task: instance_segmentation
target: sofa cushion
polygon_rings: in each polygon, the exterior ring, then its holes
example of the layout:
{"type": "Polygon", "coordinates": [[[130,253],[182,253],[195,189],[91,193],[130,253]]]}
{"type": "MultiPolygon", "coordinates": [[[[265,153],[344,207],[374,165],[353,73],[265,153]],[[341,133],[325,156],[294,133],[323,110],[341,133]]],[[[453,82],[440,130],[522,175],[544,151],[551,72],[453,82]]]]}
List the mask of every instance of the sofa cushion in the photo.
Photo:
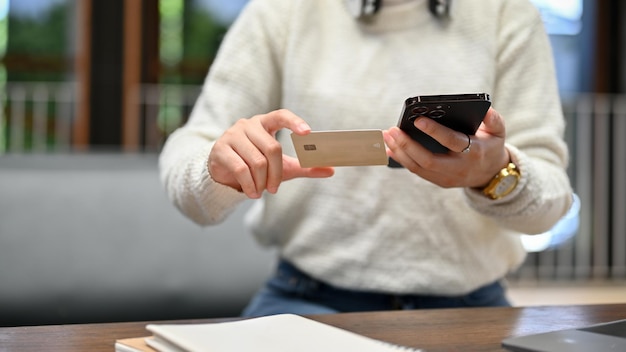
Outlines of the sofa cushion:
{"type": "Polygon", "coordinates": [[[246,203],[221,225],[202,229],[180,214],[168,200],[158,178],[156,154],[142,154],[89,153],[85,154],[41,155],[0,155],[0,313],[0,326],[215,317],[236,316],[273,269],[275,255],[272,251],[260,248],[246,232],[242,223],[242,217],[250,204],[246,203]]]}

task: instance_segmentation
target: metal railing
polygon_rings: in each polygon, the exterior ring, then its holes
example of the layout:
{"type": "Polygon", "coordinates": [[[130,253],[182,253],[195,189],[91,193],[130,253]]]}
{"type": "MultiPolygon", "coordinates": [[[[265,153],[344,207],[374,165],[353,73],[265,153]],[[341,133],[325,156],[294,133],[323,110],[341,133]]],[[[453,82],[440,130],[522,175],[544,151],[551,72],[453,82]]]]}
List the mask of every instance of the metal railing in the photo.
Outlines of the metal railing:
{"type": "Polygon", "coordinates": [[[4,90],[0,90],[2,94],[0,101],[0,153],[7,152],[20,152],[65,151],[72,148],[72,129],[75,113],[75,85],[71,83],[8,83],[4,90]]]}
{"type": "MultiPolygon", "coordinates": [[[[553,250],[531,253],[519,271],[510,275],[513,280],[537,279],[541,280],[626,279],[626,95],[577,94],[563,99],[563,105],[568,123],[566,137],[570,149],[571,161],[569,171],[574,188],[581,201],[580,227],[576,236],[568,242],[553,250]]],[[[53,152],[71,150],[74,123],[76,114],[76,86],[72,83],[11,83],[6,85],[0,117],[0,153],[53,152]]],[[[137,100],[142,136],[138,137],[144,151],[158,151],[170,132],[185,122],[200,91],[200,86],[154,85],[143,85],[137,100]]]]}
{"type": "MultiPolygon", "coordinates": [[[[70,82],[62,83],[47,83],[43,82],[25,83],[12,83],[7,84],[4,89],[0,89],[0,153],[18,153],[68,151],[73,148],[73,140],[77,110],[76,106],[77,98],[76,84],[70,82]]],[[[138,114],[140,129],[140,150],[155,152],[159,150],[167,136],[176,128],[185,122],[202,87],[193,85],[177,85],[147,84],[139,87],[136,110],[138,114]]]]}
{"type": "Polygon", "coordinates": [[[142,150],[158,151],[169,134],[184,123],[188,117],[195,102],[201,90],[201,86],[187,85],[166,85],[152,84],[150,85],[144,85],[140,88],[138,112],[140,110],[140,122],[143,127],[144,133],[140,140],[143,141],[142,150]]]}

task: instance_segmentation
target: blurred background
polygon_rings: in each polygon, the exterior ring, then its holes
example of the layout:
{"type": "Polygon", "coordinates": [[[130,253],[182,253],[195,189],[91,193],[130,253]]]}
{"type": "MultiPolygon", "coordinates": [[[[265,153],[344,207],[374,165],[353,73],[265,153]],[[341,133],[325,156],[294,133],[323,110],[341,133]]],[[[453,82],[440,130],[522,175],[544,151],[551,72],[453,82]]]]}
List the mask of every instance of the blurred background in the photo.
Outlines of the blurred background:
{"type": "MultiPolygon", "coordinates": [[[[107,172],[136,170],[141,164],[150,176],[150,194],[162,191],[156,179],[156,156],[168,134],[185,122],[224,34],[247,0],[0,0],[0,251],[31,254],[42,249],[27,238],[42,238],[42,230],[59,237],[67,237],[67,215],[82,232],[94,225],[94,221],[80,204],[71,214],[59,214],[51,210],[85,202],[88,186],[80,192],[75,178],[64,176],[58,182],[72,183],[62,195],[83,199],[58,203],[59,195],[44,189],[38,190],[37,201],[22,204],[15,199],[32,199],[33,185],[42,179],[23,181],[35,174],[46,175],[50,170],[107,172]],[[19,218],[27,211],[35,215],[45,227],[33,227],[32,218],[19,218]],[[15,187],[21,181],[24,188],[15,187]]],[[[626,278],[626,128],[626,2],[615,0],[532,0],[541,12],[552,43],[563,105],[568,124],[566,134],[571,153],[569,172],[576,192],[580,199],[580,225],[574,237],[561,243],[552,239],[537,247],[529,244],[529,259],[509,280],[522,291],[530,282],[531,296],[538,286],[600,286],[608,289],[612,300],[626,298],[623,282],[626,278]]],[[[20,281],[11,292],[2,282],[31,270],[31,274],[50,266],[64,256],[60,249],[47,260],[38,255],[0,256],[0,302],[0,316],[4,306],[22,307],[5,298],[28,286],[20,281]]],[[[87,321],[192,316],[193,306],[185,314],[75,317],[60,299],[44,303],[59,308],[49,314],[52,318],[19,319],[23,312],[16,308],[3,324],[87,321]]],[[[179,216],[165,199],[145,200],[134,209],[135,218],[157,214],[156,203],[167,213],[145,231],[156,232],[164,218],[179,216]]],[[[120,215],[105,226],[109,233],[132,228],[132,220],[120,215]]],[[[199,232],[180,218],[175,218],[177,231],[199,232]]],[[[242,231],[237,224],[211,230],[217,232],[242,231]]],[[[110,260],[138,261],[131,252],[110,260]]],[[[119,202],[114,205],[99,204],[101,214],[108,207],[119,207],[119,202]]],[[[530,302],[529,295],[516,297],[521,303],[530,302]]],[[[537,303],[550,303],[546,292],[537,303]]],[[[205,263],[191,262],[182,271],[205,263]]],[[[556,291],[556,302],[563,298],[562,291],[556,291]]],[[[72,283],[67,290],[76,289],[81,283],[72,283]]],[[[105,266],[99,273],[116,271],[105,266]]],[[[233,309],[212,314],[233,314],[233,309]]],[[[122,186],[128,177],[115,181],[122,186]]],[[[141,187],[143,183],[136,181],[131,187],[141,187]]],[[[224,244],[228,250],[240,245],[224,244]]],[[[199,249],[211,244],[196,244],[199,249]]],[[[68,186],[58,183],[57,190],[68,186]]],[[[193,254],[201,258],[203,251],[193,254]]],[[[132,241],[130,232],[125,240],[132,241]]]]}
{"type": "Polygon", "coordinates": [[[183,122],[198,93],[198,89],[217,50],[223,35],[246,1],[242,0],[116,0],[110,1],[80,0],[1,0],[0,50],[2,54],[1,82],[5,105],[0,127],[0,152],[33,152],[78,149],[138,150],[157,151],[167,134],[183,122]]]}

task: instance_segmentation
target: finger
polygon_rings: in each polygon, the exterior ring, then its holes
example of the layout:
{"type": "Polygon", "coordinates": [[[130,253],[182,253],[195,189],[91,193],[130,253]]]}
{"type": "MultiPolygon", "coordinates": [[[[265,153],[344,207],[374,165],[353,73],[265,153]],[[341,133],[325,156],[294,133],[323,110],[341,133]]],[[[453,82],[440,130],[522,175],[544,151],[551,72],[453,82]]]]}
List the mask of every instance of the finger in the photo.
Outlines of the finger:
{"type": "Polygon", "coordinates": [[[250,174],[247,179],[243,174],[242,170],[238,170],[238,175],[235,175],[234,169],[246,164],[239,154],[232,149],[232,146],[224,143],[216,143],[209,154],[208,161],[208,168],[211,178],[217,182],[231,187],[243,192],[243,188],[249,189],[255,185],[250,174]]]}
{"type": "Polygon", "coordinates": [[[267,114],[260,117],[260,122],[264,129],[272,134],[281,129],[286,128],[299,135],[303,135],[308,134],[311,130],[310,126],[306,122],[306,121],[287,109],[280,109],[267,114]]]}
{"type": "Polygon", "coordinates": [[[459,163],[447,154],[434,154],[423,147],[424,151],[419,154],[419,160],[414,159],[402,149],[398,148],[396,152],[392,151],[393,145],[396,142],[390,137],[385,137],[385,141],[391,147],[388,151],[388,155],[401,164],[408,170],[422,178],[440,186],[446,188],[456,185],[454,172],[459,168],[454,167],[452,173],[445,172],[441,173],[441,169],[448,167],[454,163],[459,163]]]}
{"type": "Polygon", "coordinates": [[[291,180],[291,179],[303,177],[310,178],[325,178],[330,177],[334,175],[334,168],[328,167],[302,168],[296,158],[290,157],[285,155],[283,158],[283,181],[291,180]]]}
{"type": "Polygon", "coordinates": [[[225,165],[229,165],[230,172],[233,176],[236,182],[243,193],[250,198],[255,199],[259,198],[261,193],[257,189],[254,179],[247,162],[241,157],[241,154],[232,149],[228,149],[219,154],[221,159],[226,160],[222,163],[225,165]]]}
{"type": "Polygon", "coordinates": [[[420,167],[418,161],[413,158],[412,155],[425,155],[422,153],[431,153],[418,143],[414,141],[397,127],[393,127],[384,132],[383,136],[388,149],[388,156],[389,156],[409,170],[416,172],[420,167]]]}
{"type": "Polygon", "coordinates": [[[258,130],[252,130],[247,133],[248,139],[253,143],[258,153],[256,160],[252,160],[250,166],[252,170],[257,188],[261,192],[265,189],[271,193],[276,193],[282,179],[282,173],[283,169],[282,160],[282,147],[278,141],[272,136],[263,131],[262,133],[258,130]]]}
{"type": "Polygon", "coordinates": [[[460,152],[462,153],[469,153],[473,142],[471,136],[466,134],[467,142],[466,142],[467,144],[465,148],[460,152]]]}
{"type": "Polygon", "coordinates": [[[298,135],[304,135],[310,133],[311,129],[309,125],[301,118],[292,112],[286,109],[280,109],[260,117],[260,122],[264,130],[270,133],[272,140],[268,140],[266,135],[261,135],[255,134],[250,136],[251,140],[255,143],[266,157],[268,162],[267,169],[267,173],[264,175],[266,184],[262,185],[271,193],[276,193],[280,184],[283,181],[282,148],[278,142],[274,138],[275,132],[286,127],[298,135]]]}
{"type": "Polygon", "coordinates": [[[276,131],[286,127],[292,128],[300,133],[310,133],[310,127],[299,117],[287,110],[278,110],[264,115],[257,115],[250,119],[241,119],[237,123],[240,127],[241,135],[229,137],[233,148],[242,158],[250,170],[256,189],[256,193],[260,194],[265,190],[275,194],[282,179],[282,148],[280,144],[275,138],[276,131]]]}
{"type": "Polygon", "coordinates": [[[416,119],[414,123],[415,127],[422,131],[430,136],[442,145],[453,151],[461,152],[468,147],[468,137],[465,133],[459,132],[438,123],[427,117],[421,117],[416,119]]]}
{"type": "Polygon", "coordinates": [[[237,139],[232,146],[233,150],[240,156],[247,166],[253,180],[255,189],[257,194],[261,194],[266,188],[270,193],[275,193],[280,183],[282,171],[282,148],[280,144],[277,140],[262,129],[251,129],[246,131],[242,137],[237,139]]]}
{"type": "Polygon", "coordinates": [[[275,140],[257,124],[258,128],[253,126],[259,121],[241,119],[237,122],[235,127],[226,131],[218,143],[214,146],[213,152],[220,146],[226,146],[221,149],[221,153],[226,153],[231,151],[236,154],[236,158],[231,156],[230,160],[226,160],[224,164],[227,170],[233,173],[235,179],[242,183],[240,185],[243,191],[250,196],[260,195],[265,188],[267,171],[265,169],[268,163],[265,156],[258,147],[259,142],[253,142],[249,137],[250,131],[258,131],[259,134],[267,136],[268,140],[275,140]],[[249,174],[252,180],[251,184],[247,177],[244,177],[244,173],[249,174]],[[249,169],[244,172],[242,162],[249,169]],[[254,187],[254,192],[249,190],[250,186],[254,187]]]}
{"type": "Polygon", "coordinates": [[[487,113],[479,129],[479,132],[483,132],[495,136],[502,138],[505,138],[506,131],[504,119],[502,117],[494,108],[490,108],[487,113]]]}

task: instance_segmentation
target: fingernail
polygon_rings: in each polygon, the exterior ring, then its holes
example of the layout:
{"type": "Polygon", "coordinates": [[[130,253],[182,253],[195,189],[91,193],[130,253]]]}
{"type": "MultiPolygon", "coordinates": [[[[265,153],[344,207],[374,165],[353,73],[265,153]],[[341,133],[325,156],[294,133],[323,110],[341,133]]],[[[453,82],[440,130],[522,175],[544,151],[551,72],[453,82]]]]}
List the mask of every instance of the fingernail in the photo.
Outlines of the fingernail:
{"type": "Polygon", "coordinates": [[[390,130],[388,133],[385,133],[383,134],[383,138],[386,144],[388,144],[393,141],[393,135],[392,137],[390,130]]]}
{"type": "Polygon", "coordinates": [[[400,134],[399,129],[395,128],[391,128],[389,131],[389,135],[394,139],[398,138],[400,134]]]}
{"type": "Polygon", "coordinates": [[[301,132],[307,132],[311,130],[310,126],[308,124],[304,123],[300,123],[297,127],[300,133],[301,132]]]}

